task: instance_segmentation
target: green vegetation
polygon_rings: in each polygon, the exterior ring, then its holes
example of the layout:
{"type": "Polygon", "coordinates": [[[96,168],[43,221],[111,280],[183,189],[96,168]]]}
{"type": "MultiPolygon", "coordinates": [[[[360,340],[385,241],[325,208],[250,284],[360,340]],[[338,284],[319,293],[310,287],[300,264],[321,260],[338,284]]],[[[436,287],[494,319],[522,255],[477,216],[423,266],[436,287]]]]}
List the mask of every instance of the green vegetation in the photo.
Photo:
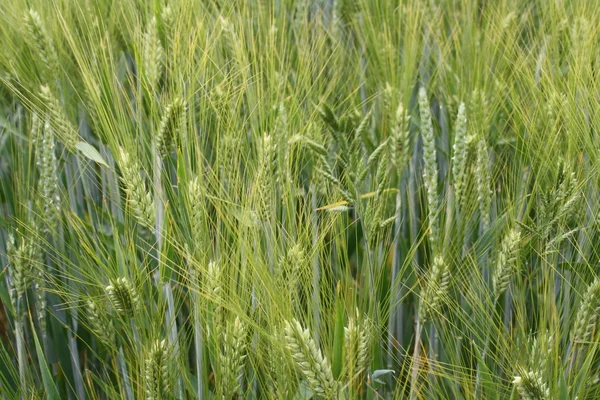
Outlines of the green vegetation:
{"type": "Polygon", "coordinates": [[[2,399],[476,399],[600,399],[600,247],[600,8],[595,0],[273,0],[4,0],[0,4],[0,394],[2,399]]]}

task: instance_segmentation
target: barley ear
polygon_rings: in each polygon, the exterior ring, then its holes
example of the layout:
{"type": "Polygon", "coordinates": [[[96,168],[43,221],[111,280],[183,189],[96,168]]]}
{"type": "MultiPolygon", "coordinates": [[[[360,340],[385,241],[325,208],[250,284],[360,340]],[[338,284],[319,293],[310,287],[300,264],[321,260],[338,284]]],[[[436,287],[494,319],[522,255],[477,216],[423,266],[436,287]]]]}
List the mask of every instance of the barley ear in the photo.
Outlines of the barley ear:
{"type": "Polygon", "coordinates": [[[29,9],[25,14],[24,19],[24,25],[26,33],[26,37],[29,43],[35,50],[39,58],[44,69],[45,78],[48,82],[52,82],[56,80],[56,75],[60,69],[57,52],[53,40],[49,35],[44,25],[38,12],[33,9],[29,9]]]}
{"type": "Polygon", "coordinates": [[[512,382],[516,387],[519,394],[523,400],[544,400],[549,398],[550,394],[547,384],[543,380],[541,374],[532,370],[522,372],[520,376],[515,376],[512,382]]]}
{"type": "Polygon", "coordinates": [[[145,382],[146,400],[159,400],[168,398],[171,380],[169,370],[170,349],[165,339],[161,341],[156,340],[153,344],[145,360],[145,382]]]}
{"type": "Polygon", "coordinates": [[[418,99],[421,124],[421,134],[423,138],[423,158],[424,164],[423,177],[427,195],[429,226],[429,236],[432,247],[435,251],[438,239],[439,227],[437,222],[438,202],[437,188],[438,182],[437,156],[434,132],[429,102],[425,88],[421,87],[419,91],[419,99],[418,99]]]}
{"type": "Polygon", "coordinates": [[[496,267],[492,276],[492,283],[494,298],[498,299],[502,293],[506,290],[509,284],[512,273],[517,270],[518,260],[518,250],[520,238],[520,233],[513,228],[503,239],[496,263],[496,267]]]}
{"type": "Polygon", "coordinates": [[[360,385],[361,381],[359,379],[367,369],[370,362],[370,348],[372,337],[372,328],[371,321],[367,318],[361,317],[357,308],[355,315],[349,318],[348,325],[344,328],[345,332],[345,351],[346,365],[349,377],[355,384],[360,385]]]}
{"type": "Polygon", "coordinates": [[[455,128],[452,163],[452,169],[454,188],[453,186],[456,204],[460,204],[467,174],[466,167],[466,163],[468,154],[467,133],[467,123],[466,108],[464,103],[461,103],[458,110],[455,128]]]}
{"type": "Polygon", "coordinates": [[[154,200],[151,193],[146,190],[146,186],[139,172],[141,168],[136,160],[121,148],[121,171],[122,175],[121,179],[124,185],[127,195],[129,204],[133,210],[135,216],[141,224],[150,229],[154,229],[155,217],[155,213],[154,200]]]}
{"type": "Polygon", "coordinates": [[[162,76],[164,64],[164,51],[159,37],[156,17],[153,17],[148,24],[144,36],[143,47],[144,45],[143,63],[146,81],[151,91],[155,91],[162,76]]]}
{"type": "Polygon", "coordinates": [[[314,393],[329,399],[336,397],[338,389],[338,384],[334,379],[332,373],[331,366],[326,358],[322,355],[321,351],[311,337],[308,329],[303,329],[300,323],[295,318],[290,321],[286,321],[283,328],[286,346],[301,373],[305,378],[314,393]]]}
{"type": "Polygon", "coordinates": [[[162,158],[167,157],[173,150],[176,139],[182,132],[185,127],[186,117],[186,109],[185,102],[180,98],[176,98],[166,107],[165,112],[161,120],[156,136],[156,146],[159,153],[162,158]]]}
{"type": "Polygon", "coordinates": [[[588,288],[583,297],[583,299],[576,315],[575,323],[573,329],[573,336],[576,341],[583,342],[588,342],[590,341],[598,319],[598,315],[600,312],[600,280],[598,277],[588,288]]]}
{"type": "Polygon", "coordinates": [[[137,291],[127,278],[122,277],[110,282],[105,291],[115,310],[120,314],[126,317],[133,317],[135,312],[140,309],[140,300],[137,291]]]}
{"type": "Polygon", "coordinates": [[[43,230],[47,233],[56,230],[61,214],[61,201],[59,188],[58,171],[58,161],[56,157],[55,148],[54,132],[47,119],[45,125],[38,129],[36,143],[36,161],[40,174],[38,186],[42,203],[42,208],[43,230]]]}
{"type": "Polygon", "coordinates": [[[244,366],[246,343],[246,326],[237,316],[234,321],[229,323],[223,333],[222,340],[222,350],[219,357],[220,365],[219,389],[224,399],[229,399],[239,392],[241,387],[240,383],[244,366]]]}
{"type": "Polygon", "coordinates": [[[40,86],[40,96],[44,102],[46,109],[46,114],[51,124],[57,138],[69,151],[73,153],[76,152],[76,145],[80,140],[78,132],[69,121],[65,112],[58,99],[49,86],[40,86]]]}
{"type": "Polygon", "coordinates": [[[114,343],[115,337],[115,331],[111,321],[108,316],[99,309],[97,303],[89,298],[87,301],[87,315],[92,331],[105,346],[110,346],[114,343]]]}
{"type": "Polygon", "coordinates": [[[424,294],[422,298],[419,314],[420,319],[422,324],[430,320],[432,320],[436,312],[438,312],[445,296],[446,296],[450,280],[450,276],[449,267],[441,256],[435,256],[432,267],[431,267],[426,285],[424,294]]]}

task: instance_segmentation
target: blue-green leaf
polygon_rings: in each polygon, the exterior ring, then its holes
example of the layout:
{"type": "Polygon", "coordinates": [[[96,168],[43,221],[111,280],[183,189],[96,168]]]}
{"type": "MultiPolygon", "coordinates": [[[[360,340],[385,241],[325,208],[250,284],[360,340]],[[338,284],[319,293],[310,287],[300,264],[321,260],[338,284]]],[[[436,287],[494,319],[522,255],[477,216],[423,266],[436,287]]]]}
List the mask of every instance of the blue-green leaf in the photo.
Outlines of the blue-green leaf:
{"type": "Polygon", "coordinates": [[[82,155],[91,160],[97,163],[108,167],[108,165],[101,155],[93,146],[86,142],[81,141],[76,144],[76,148],[80,151],[82,155]]]}

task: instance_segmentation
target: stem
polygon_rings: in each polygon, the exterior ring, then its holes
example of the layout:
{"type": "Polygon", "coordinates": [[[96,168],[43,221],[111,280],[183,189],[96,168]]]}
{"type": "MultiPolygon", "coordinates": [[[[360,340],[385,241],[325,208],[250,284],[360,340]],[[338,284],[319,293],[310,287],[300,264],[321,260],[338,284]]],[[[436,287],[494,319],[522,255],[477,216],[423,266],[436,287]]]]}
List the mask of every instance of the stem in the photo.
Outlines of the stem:
{"type": "Polygon", "coordinates": [[[26,353],[24,340],[23,323],[22,314],[20,311],[20,305],[21,301],[19,297],[16,302],[16,308],[17,314],[15,324],[15,331],[17,350],[18,362],[19,376],[21,384],[21,399],[24,400],[24,387],[26,380],[26,353]]]}
{"type": "MultiPolygon", "coordinates": [[[[154,157],[154,184],[156,192],[155,199],[156,220],[155,225],[156,249],[156,257],[158,266],[155,275],[155,281],[158,288],[161,280],[160,275],[162,259],[162,232],[164,221],[163,188],[162,183],[162,161],[157,151],[155,140],[152,144],[152,149],[154,157]]],[[[175,354],[180,354],[177,338],[177,329],[176,314],[174,308],[174,303],[172,290],[170,281],[166,281],[162,283],[162,289],[167,301],[167,309],[165,317],[166,328],[169,333],[169,340],[173,347],[175,354]]],[[[183,398],[183,389],[181,376],[178,376],[176,389],[179,394],[179,398],[183,398]]]]}
{"type": "MultiPolygon", "coordinates": [[[[489,349],[490,335],[490,331],[488,330],[484,344],[484,346],[481,361],[477,363],[476,376],[476,380],[474,392],[474,398],[478,398],[479,391],[481,382],[481,366],[485,364],[485,360],[489,349]]],[[[493,303],[493,311],[495,311],[497,304],[498,298],[496,298],[493,303]]]]}
{"type": "Polygon", "coordinates": [[[421,334],[422,328],[420,319],[417,317],[416,325],[415,330],[415,343],[412,362],[411,383],[411,390],[410,399],[412,400],[417,399],[417,391],[418,377],[420,366],[420,344],[421,334]]]}
{"type": "MultiPolygon", "coordinates": [[[[313,336],[316,343],[319,343],[320,310],[320,274],[319,255],[316,251],[313,257],[313,294],[312,299],[313,304],[312,308],[314,321],[313,326],[313,336]]],[[[316,187],[312,183],[310,188],[311,196],[311,200],[312,204],[311,211],[312,239],[312,245],[313,249],[317,249],[318,233],[317,227],[318,225],[318,221],[316,213],[317,203],[316,187]]]]}
{"type": "Polygon", "coordinates": [[[204,393],[203,380],[204,376],[203,365],[204,360],[203,357],[203,349],[204,347],[202,333],[202,329],[200,311],[200,302],[198,296],[196,296],[196,306],[194,310],[194,327],[195,343],[196,361],[198,396],[199,400],[204,400],[204,393]]]}
{"type": "Polygon", "coordinates": [[[390,305],[391,305],[388,330],[388,368],[391,368],[393,364],[394,352],[394,338],[401,334],[401,309],[402,305],[398,304],[401,298],[397,288],[396,281],[399,273],[400,263],[399,239],[401,226],[401,191],[398,191],[396,198],[396,206],[395,210],[396,214],[396,218],[394,224],[393,255],[392,262],[392,273],[390,285],[390,305]]]}
{"type": "Polygon", "coordinates": [[[117,354],[118,362],[124,380],[126,396],[126,400],[134,400],[133,394],[129,378],[125,361],[124,353],[122,344],[119,349],[119,353],[117,354]]]}

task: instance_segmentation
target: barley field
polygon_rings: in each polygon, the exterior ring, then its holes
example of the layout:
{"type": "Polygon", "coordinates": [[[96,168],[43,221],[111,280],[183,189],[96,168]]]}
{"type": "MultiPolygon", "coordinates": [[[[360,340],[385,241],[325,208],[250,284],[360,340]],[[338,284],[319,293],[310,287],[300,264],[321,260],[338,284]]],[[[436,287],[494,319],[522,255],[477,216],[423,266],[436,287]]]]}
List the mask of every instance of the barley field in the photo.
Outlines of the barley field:
{"type": "Polygon", "coordinates": [[[600,399],[600,4],[595,0],[5,0],[0,3],[0,399],[100,400],[219,399],[413,399],[600,399]]]}

